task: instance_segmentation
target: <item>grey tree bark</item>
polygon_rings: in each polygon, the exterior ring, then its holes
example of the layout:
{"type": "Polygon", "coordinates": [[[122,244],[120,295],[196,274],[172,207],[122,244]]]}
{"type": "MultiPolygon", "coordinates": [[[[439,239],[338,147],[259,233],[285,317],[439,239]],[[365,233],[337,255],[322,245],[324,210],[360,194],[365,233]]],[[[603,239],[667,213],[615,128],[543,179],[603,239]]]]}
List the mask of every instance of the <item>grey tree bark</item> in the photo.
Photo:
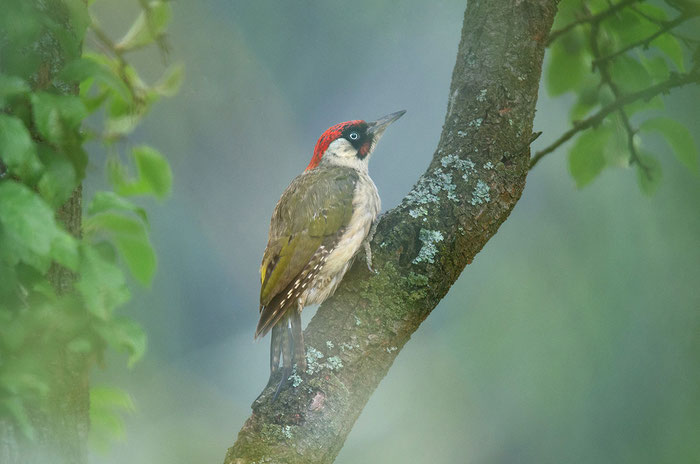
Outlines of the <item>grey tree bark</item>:
{"type": "MultiPolygon", "coordinates": [[[[27,412],[36,436],[31,440],[26,438],[13,422],[0,418],[0,464],[87,464],[89,414],[88,359],[77,359],[75,355],[69,357],[64,351],[47,348],[50,385],[45,407],[37,407],[27,412]]],[[[69,50],[63,49],[52,31],[45,29],[37,42],[26,46],[26,60],[37,63],[37,67],[31,77],[33,89],[47,89],[55,75],[59,73],[66,62],[80,56],[81,49],[69,50]]],[[[82,212],[82,190],[79,186],[68,201],[57,213],[57,218],[73,236],[80,236],[82,212]]],[[[68,19],[69,15],[62,0],[30,0],[36,2],[41,11],[55,21],[63,24],[68,32],[73,30],[68,19]]],[[[49,272],[49,280],[59,293],[70,291],[74,280],[72,273],[66,269],[53,265],[49,272]]],[[[78,90],[77,84],[64,91],[77,94],[78,90]]]]}
{"type": "Polygon", "coordinates": [[[556,10],[557,0],[476,0],[468,2],[440,141],[428,168],[401,203],[381,218],[372,245],[375,275],[370,272],[359,258],[333,297],[321,306],[305,332],[309,368],[292,376],[293,387],[282,392],[275,402],[270,401],[275,387],[269,385],[253,406],[253,412],[225,457],[225,464],[270,463],[332,463],[365,404],[413,332],[443,298],[462,271],[500,227],[520,198],[528,171],[533,122],[546,41],[556,10]]]}

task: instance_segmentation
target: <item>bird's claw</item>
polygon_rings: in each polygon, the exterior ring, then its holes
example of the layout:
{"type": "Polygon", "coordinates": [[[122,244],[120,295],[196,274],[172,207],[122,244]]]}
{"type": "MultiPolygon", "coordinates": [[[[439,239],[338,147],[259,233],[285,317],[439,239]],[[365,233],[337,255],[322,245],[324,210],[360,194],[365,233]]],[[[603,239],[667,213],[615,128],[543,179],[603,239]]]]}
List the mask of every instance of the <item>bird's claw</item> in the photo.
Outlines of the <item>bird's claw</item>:
{"type": "Polygon", "coordinates": [[[379,274],[379,272],[372,267],[372,265],[371,261],[368,260],[367,265],[367,267],[370,273],[377,274],[379,274]]]}
{"type": "Polygon", "coordinates": [[[292,371],[291,367],[285,367],[282,371],[282,375],[278,385],[274,394],[271,401],[275,402],[277,398],[283,387],[287,382],[292,373],[292,371]]]}

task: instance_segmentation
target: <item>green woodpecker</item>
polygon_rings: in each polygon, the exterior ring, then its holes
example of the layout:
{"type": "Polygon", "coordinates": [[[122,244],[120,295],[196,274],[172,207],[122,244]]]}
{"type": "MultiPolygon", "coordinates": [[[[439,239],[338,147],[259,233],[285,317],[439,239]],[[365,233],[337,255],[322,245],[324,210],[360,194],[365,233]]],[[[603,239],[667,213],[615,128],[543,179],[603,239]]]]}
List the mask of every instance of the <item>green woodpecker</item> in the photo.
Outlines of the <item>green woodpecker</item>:
{"type": "Polygon", "coordinates": [[[369,234],[380,210],[380,200],[376,186],[368,174],[368,163],[375,146],[389,125],[406,112],[400,111],[371,122],[356,120],[341,123],[331,127],[322,134],[315,147],[312,159],[304,172],[295,178],[283,193],[275,208],[271,219],[268,242],[261,265],[260,317],[254,337],[262,337],[272,330],[270,360],[270,369],[273,374],[278,370],[281,356],[284,371],[279,387],[290,374],[294,363],[300,371],[306,369],[305,351],[301,323],[301,313],[304,306],[321,303],[333,294],[361,246],[365,247],[370,267],[369,234]]]}

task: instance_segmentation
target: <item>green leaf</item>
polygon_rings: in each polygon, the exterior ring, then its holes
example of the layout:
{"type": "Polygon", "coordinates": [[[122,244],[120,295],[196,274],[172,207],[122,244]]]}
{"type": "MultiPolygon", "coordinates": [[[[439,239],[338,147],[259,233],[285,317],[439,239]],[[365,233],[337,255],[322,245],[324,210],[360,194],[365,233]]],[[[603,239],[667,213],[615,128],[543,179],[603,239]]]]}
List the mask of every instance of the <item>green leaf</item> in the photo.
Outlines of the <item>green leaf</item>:
{"type": "Polygon", "coordinates": [[[40,134],[48,141],[60,145],[74,140],[79,137],[77,132],[83,119],[88,115],[87,109],[79,97],[70,95],[56,95],[44,92],[33,93],[31,98],[34,111],[34,117],[35,123],[40,134]]]}
{"type": "Polygon", "coordinates": [[[78,264],[77,245],[75,239],[59,227],[55,221],[53,210],[34,192],[21,184],[9,181],[0,183],[0,258],[11,265],[21,262],[28,264],[43,272],[47,270],[52,260],[73,270],[77,269],[78,264]]]}
{"type": "Polygon", "coordinates": [[[14,1],[12,6],[7,7],[7,1],[5,0],[0,17],[0,30],[3,36],[2,55],[2,70],[7,73],[27,78],[38,69],[40,58],[38,53],[29,53],[25,50],[26,44],[38,42],[42,29],[41,16],[37,10],[37,3],[22,1],[14,1]]]}
{"type": "Polygon", "coordinates": [[[44,272],[48,269],[51,261],[50,253],[52,243],[58,232],[53,212],[45,202],[35,193],[24,185],[11,181],[2,181],[0,185],[0,258],[12,265],[22,261],[44,272]]]}
{"type": "Polygon", "coordinates": [[[599,104],[599,92],[598,94],[599,87],[596,83],[592,85],[587,85],[580,90],[577,101],[572,107],[570,113],[570,117],[571,121],[576,121],[583,118],[595,107],[599,104]]]}
{"type": "Polygon", "coordinates": [[[127,101],[114,95],[107,108],[107,119],[105,125],[105,137],[112,139],[122,137],[132,132],[138,124],[148,112],[153,104],[161,97],[158,93],[143,82],[134,68],[128,65],[124,70],[124,78],[128,81],[130,86],[139,97],[138,102],[127,101]]]}
{"type": "Polygon", "coordinates": [[[180,88],[184,78],[184,66],[181,64],[177,64],[168,68],[158,82],[155,84],[154,89],[161,95],[170,97],[176,95],[180,88]]]}
{"type": "Polygon", "coordinates": [[[647,101],[643,100],[639,100],[635,102],[625,105],[625,109],[629,117],[630,116],[639,112],[645,111],[658,110],[663,110],[665,106],[663,99],[658,95],[647,101]]]}
{"type": "Polygon", "coordinates": [[[610,69],[611,74],[615,83],[627,92],[635,92],[646,88],[652,84],[652,80],[647,70],[638,60],[626,55],[621,55],[611,62],[610,69]]]}
{"type": "Polygon", "coordinates": [[[100,386],[90,388],[90,406],[98,409],[108,407],[126,411],[134,411],[135,408],[132,400],[128,393],[116,388],[100,386]]]}
{"type": "Polygon", "coordinates": [[[607,0],[588,0],[585,5],[586,7],[592,14],[596,14],[606,10],[610,7],[610,2],[607,0]]]}
{"type": "MultiPolygon", "coordinates": [[[[23,345],[27,339],[29,330],[28,325],[19,317],[14,317],[8,320],[3,321],[3,325],[0,329],[1,340],[3,351],[8,352],[16,352],[22,349],[23,345]]],[[[17,374],[5,366],[0,373],[0,387],[16,395],[22,388],[21,381],[23,380],[17,374]]]]}
{"type": "Polygon", "coordinates": [[[640,189],[644,194],[649,195],[654,194],[660,182],[662,175],[662,171],[661,166],[657,159],[653,156],[645,153],[638,153],[639,161],[636,166],[637,176],[640,189]]]}
{"type": "Polygon", "coordinates": [[[131,101],[131,95],[129,89],[120,77],[116,73],[114,69],[91,55],[86,55],[66,65],[61,73],[61,77],[66,80],[82,82],[91,78],[95,82],[103,84],[106,88],[110,89],[126,101],[131,101]]]}
{"type": "Polygon", "coordinates": [[[630,162],[629,141],[627,132],[623,122],[619,115],[615,114],[609,116],[604,125],[609,128],[611,133],[604,150],[605,162],[605,166],[629,167],[630,162]]]}
{"type": "Polygon", "coordinates": [[[147,348],[147,337],[141,326],[131,319],[123,317],[120,317],[106,323],[96,325],[95,329],[107,344],[120,351],[128,353],[129,358],[127,363],[130,368],[143,357],[147,348]]]}
{"type": "Polygon", "coordinates": [[[80,87],[80,96],[84,103],[88,112],[92,113],[101,107],[101,106],[110,96],[110,90],[104,90],[95,95],[91,95],[90,92],[94,79],[91,78],[81,82],[80,87]]]}
{"type": "Polygon", "coordinates": [[[99,253],[103,258],[112,263],[116,263],[118,259],[117,251],[112,242],[106,239],[105,240],[101,240],[94,243],[93,246],[99,253]]]}
{"type": "Polygon", "coordinates": [[[35,437],[35,431],[30,421],[26,410],[20,398],[16,397],[11,397],[0,400],[0,410],[3,410],[10,415],[19,426],[19,428],[27,439],[33,441],[35,437]]]}
{"type": "Polygon", "coordinates": [[[115,308],[129,300],[130,295],[125,280],[124,275],[120,269],[104,257],[95,249],[83,243],[80,248],[81,253],[80,272],[80,279],[76,282],[75,287],[82,296],[89,311],[98,318],[104,320],[108,319],[115,308]]]}
{"type": "MultiPolygon", "coordinates": [[[[615,83],[625,92],[635,92],[647,88],[653,84],[653,80],[648,69],[653,68],[649,65],[645,65],[644,57],[638,56],[641,62],[631,56],[623,55],[616,58],[610,65],[610,72],[615,83]]],[[[640,111],[655,109],[663,109],[663,101],[660,97],[649,100],[638,100],[625,106],[628,115],[634,114],[640,111]]],[[[660,68],[654,71],[661,72],[660,68]]]]}
{"type": "Polygon", "coordinates": [[[114,139],[125,136],[133,132],[143,117],[143,113],[134,112],[118,116],[109,116],[105,123],[105,137],[109,139],[114,139]]]}
{"type": "Polygon", "coordinates": [[[659,117],[650,119],[641,124],[640,129],[645,132],[657,132],[663,135],[677,159],[691,171],[695,174],[699,174],[700,172],[698,148],[689,130],[682,124],[670,118],[664,117],[659,117]]]}
{"type": "Polygon", "coordinates": [[[123,413],[133,412],[135,408],[131,397],[125,392],[119,389],[108,387],[94,387],[90,389],[90,432],[89,437],[91,446],[95,448],[99,451],[106,451],[113,440],[123,438],[125,433],[125,428],[122,416],[123,413]]]}
{"type": "MultiPolygon", "coordinates": [[[[29,357],[15,356],[4,358],[3,368],[0,372],[0,391],[4,390],[14,395],[29,397],[36,399],[44,397],[49,393],[49,387],[41,375],[44,374],[42,367],[34,360],[29,357]]],[[[19,328],[16,324],[15,329],[27,329],[27,326],[19,328]]],[[[27,338],[31,339],[31,332],[27,338]]]]}
{"type": "Polygon", "coordinates": [[[6,98],[28,93],[30,89],[29,85],[24,80],[19,77],[0,74],[0,107],[6,106],[6,98]]]}
{"type": "Polygon", "coordinates": [[[651,42],[650,45],[657,48],[667,55],[681,72],[685,70],[684,63],[684,55],[682,47],[678,40],[669,33],[664,33],[651,42]]]}
{"type": "Polygon", "coordinates": [[[10,173],[15,175],[21,179],[30,182],[40,174],[43,167],[37,155],[37,150],[29,132],[21,120],[13,116],[4,114],[0,114],[0,158],[8,168],[10,173]]]}
{"type": "Polygon", "coordinates": [[[142,11],[129,30],[121,40],[116,45],[116,49],[120,51],[127,51],[137,49],[148,45],[161,37],[164,33],[171,18],[171,10],[169,2],[157,0],[150,3],[147,11],[142,11]]]}
{"type": "Polygon", "coordinates": [[[63,3],[68,11],[70,24],[72,29],[75,33],[77,42],[81,42],[83,40],[86,30],[90,23],[90,18],[88,12],[87,5],[84,0],[63,0],[63,3]]]}
{"type": "Polygon", "coordinates": [[[126,199],[113,192],[101,191],[96,193],[88,208],[88,214],[93,215],[108,211],[115,211],[132,212],[136,214],[147,224],[148,222],[147,214],[144,208],[138,206],[126,199]]]}
{"type": "Polygon", "coordinates": [[[85,227],[87,231],[102,231],[108,233],[111,239],[124,260],[132,275],[143,285],[150,285],[156,269],[156,258],[155,253],[149,240],[145,224],[140,220],[119,213],[109,212],[104,212],[92,216],[86,220],[85,227]]]}
{"type": "Polygon", "coordinates": [[[43,277],[34,282],[30,289],[38,295],[41,295],[45,301],[54,304],[57,302],[57,296],[53,286],[52,287],[51,283],[43,277]]]}
{"type": "Polygon", "coordinates": [[[673,0],[668,2],[670,4],[675,8],[680,10],[684,14],[688,16],[700,16],[700,0],[673,0]]]}
{"type": "Polygon", "coordinates": [[[117,156],[112,156],[107,159],[106,167],[108,179],[111,185],[118,191],[119,187],[129,182],[129,175],[127,167],[123,164],[122,164],[117,156]]]}
{"type": "Polygon", "coordinates": [[[614,40],[610,41],[609,46],[604,48],[603,53],[608,53],[647,38],[658,30],[658,26],[648,21],[637,14],[629,8],[626,8],[621,10],[602,23],[602,27],[606,34],[614,37],[614,40]]]}
{"type": "Polygon", "coordinates": [[[68,233],[64,231],[58,231],[51,244],[51,258],[59,264],[73,271],[77,271],[78,270],[80,258],[78,248],[78,243],[76,239],[68,233]]]}
{"type": "Polygon", "coordinates": [[[606,126],[598,126],[600,127],[583,132],[577,139],[574,145],[569,152],[569,170],[576,183],[577,187],[581,188],[593,181],[600,173],[606,165],[605,156],[605,149],[609,139],[612,134],[612,130],[606,126]]]}
{"type": "Polygon", "coordinates": [[[649,58],[640,55],[640,61],[654,81],[658,81],[657,82],[665,80],[669,77],[670,73],[667,62],[662,56],[657,56],[649,58]]]}
{"type": "MultiPolygon", "coordinates": [[[[0,275],[3,277],[0,280],[0,312],[3,307],[10,302],[17,292],[18,284],[15,267],[0,261],[0,275]]],[[[0,319],[0,327],[6,322],[0,319]]],[[[4,343],[4,337],[0,337],[1,338],[4,343]]]]}
{"type": "Polygon", "coordinates": [[[73,164],[64,156],[45,144],[40,144],[39,148],[42,160],[46,166],[45,172],[40,179],[37,185],[40,194],[55,210],[66,202],[79,183],[76,174],[73,164]]]}
{"type": "MultiPolygon", "coordinates": [[[[635,5],[635,10],[640,12],[647,16],[659,21],[665,21],[668,17],[665,11],[661,8],[651,4],[647,2],[640,2],[635,5]]],[[[645,21],[649,22],[647,19],[640,15],[639,18],[641,21],[645,21]]]]}
{"type": "Polygon", "coordinates": [[[578,43],[579,37],[569,34],[554,43],[551,49],[550,60],[547,70],[547,88],[550,95],[557,96],[562,94],[568,91],[577,89],[584,80],[585,77],[590,74],[591,59],[589,55],[585,53],[582,45],[578,43]]]}
{"type": "Polygon", "coordinates": [[[132,149],[132,156],[135,162],[137,171],[137,178],[132,181],[128,181],[114,177],[117,182],[115,186],[117,193],[125,196],[140,195],[153,195],[160,199],[164,199],[170,192],[172,184],[172,173],[169,165],[166,159],[156,150],[147,146],[139,146],[132,149]]]}
{"type": "MultiPolygon", "coordinates": [[[[668,56],[675,64],[680,71],[684,71],[683,56],[683,51],[681,46],[676,38],[667,32],[661,35],[652,41],[650,45],[657,48],[668,56]]],[[[646,2],[639,2],[635,7],[635,9],[647,16],[653,18],[658,21],[666,21],[668,17],[665,11],[661,8],[646,2]]],[[[650,29],[647,36],[649,36],[658,30],[660,26],[639,15],[639,20],[648,24],[650,29]]]]}
{"type": "Polygon", "coordinates": [[[554,24],[551,30],[555,30],[563,27],[567,25],[578,18],[576,17],[583,12],[582,4],[580,0],[563,0],[558,3],[554,24]]]}
{"type": "Polygon", "coordinates": [[[69,342],[67,345],[68,350],[73,353],[87,353],[91,352],[93,348],[90,340],[86,338],[82,337],[77,337],[69,342]]]}

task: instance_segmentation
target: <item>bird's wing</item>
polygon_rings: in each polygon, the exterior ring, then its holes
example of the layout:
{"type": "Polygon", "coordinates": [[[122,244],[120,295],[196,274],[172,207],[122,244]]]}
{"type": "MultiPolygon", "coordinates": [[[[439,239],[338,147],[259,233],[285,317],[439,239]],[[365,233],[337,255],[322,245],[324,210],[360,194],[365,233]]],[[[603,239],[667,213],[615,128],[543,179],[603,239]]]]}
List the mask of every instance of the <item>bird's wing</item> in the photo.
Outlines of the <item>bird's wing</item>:
{"type": "Polygon", "coordinates": [[[261,267],[260,320],[255,336],[264,335],[284,313],[288,303],[282,294],[289,291],[288,287],[297,279],[318,252],[329,249],[349,222],[352,215],[352,204],[354,189],[359,175],[352,169],[341,167],[312,169],[295,178],[283,194],[275,209],[271,221],[268,245],[265,251],[261,267]]]}

